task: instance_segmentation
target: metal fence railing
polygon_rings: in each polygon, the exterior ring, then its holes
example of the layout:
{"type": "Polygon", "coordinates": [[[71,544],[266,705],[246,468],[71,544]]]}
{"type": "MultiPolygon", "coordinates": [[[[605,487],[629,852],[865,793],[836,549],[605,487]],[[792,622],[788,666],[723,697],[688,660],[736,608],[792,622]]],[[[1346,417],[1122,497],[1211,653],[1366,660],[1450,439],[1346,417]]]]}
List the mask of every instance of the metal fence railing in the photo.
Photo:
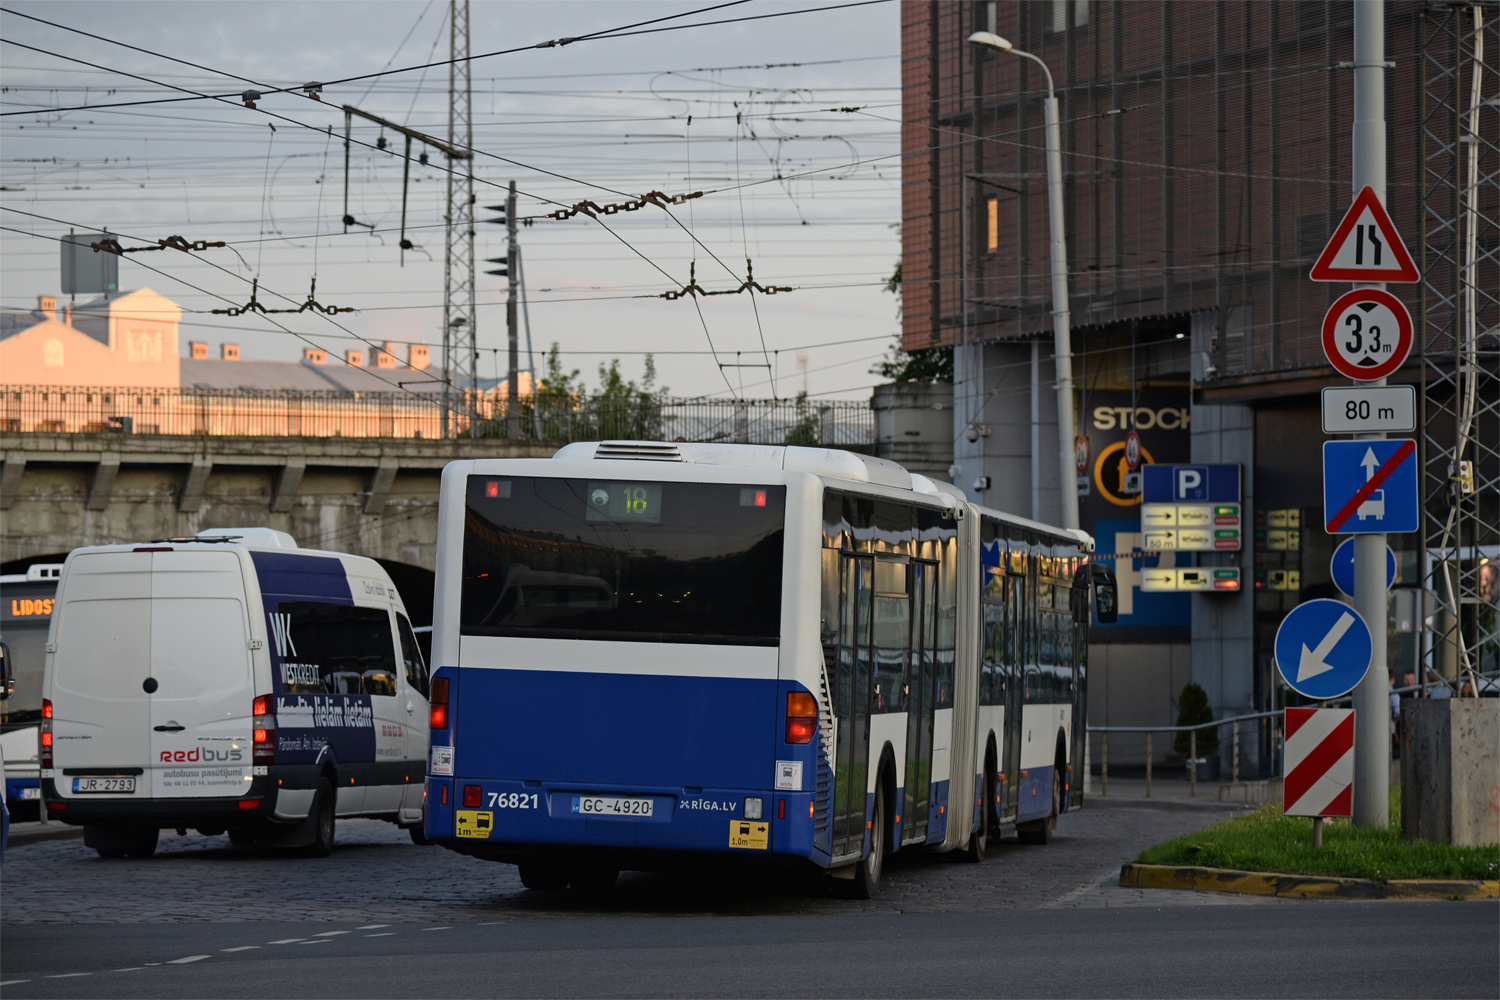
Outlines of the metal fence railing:
{"type": "Polygon", "coordinates": [[[445,422],[443,397],[433,393],[302,391],[0,385],[0,431],[31,433],[119,433],[210,436],[228,435],[257,436],[393,438],[477,437],[546,442],[622,439],[855,447],[874,445],[874,415],[867,401],[731,400],[649,397],[577,401],[565,396],[522,397],[513,414],[505,397],[490,393],[462,393],[445,422]]]}
{"type": "MultiPolygon", "coordinates": [[[[1219,727],[1230,726],[1231,758],[1231,781],[1240,781],[1240,764],[1242,723],[1253,722],[1264,725],[1260,720],[1274,720],[1271,743],[1274,757],[1278,754],[1281,743],[1279,721],[1283,714],[1282,710],[1238,716],[1191,726],[1087,726],[1086,733],[1091,737],[1095,734],[1102,736],[1100,760],[1101,795],[1108,796],[1110,733],[1143,733],[1145,737],[1145,768],[1146,798],[1152,797],[1154,753],[1153,738],[1156,733],[1186,733],[1188,737],[1186,768],[1190,784],[1190,796],[1196,797],[1197,791],[1200,732],[1213,732],[1216,737],[1219,727]]],[[[1254,735],[1259,736],[1258,725],[1254,735]]]]}

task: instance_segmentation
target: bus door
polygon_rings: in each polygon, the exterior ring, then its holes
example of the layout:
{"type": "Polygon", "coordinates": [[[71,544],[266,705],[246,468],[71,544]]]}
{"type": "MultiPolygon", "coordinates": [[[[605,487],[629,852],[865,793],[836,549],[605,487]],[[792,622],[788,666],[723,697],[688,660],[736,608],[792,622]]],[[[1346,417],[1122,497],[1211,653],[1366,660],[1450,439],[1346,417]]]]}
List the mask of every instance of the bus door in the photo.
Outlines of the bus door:
{"type": "Polygon", "coordinates": [[[863,854],[870,729],[870,708],[874,662],[872,635],[874,586],[872,556],[840,554],[841,587],[838,660],[833,680],[833,695],[836,732],[834,759],[835,783],[831,853],[835,859],[863,854]]]}
{"type": "Polygon", "coordinates": [[[908,659],[906,689],[908,715],[902,832],[903,843],[926,840],[929,825],[931,772],[936,672],[937,564],[928,562],[913,562],[910,583],[912,598],[912,626],[911,653],[908,659]]]}
{"type": "MultiPolygon", "coordinates": [[[[1074,587],[1072,592],[1073,606],[1070,705],[1072,717],[1070,759],[1074,768],[1065,805],[1069,809],[1081,807],[1085,782],[1086,714],[1086,683],[1088,631],[1092,615],[1090,587],[1074,587]]],[[[1081,577],[1088,581],[1088,565],[1085,561],[1081,577]]]]}
{"type": "Polygon", "coordinates": [[[1004,684],[1005,702],[1004,722],[1005,728],[1003,770],[1006,777],[1003,816],[1007,821],[1014,821],[1018,811],[1024,694],[1024,673],[1028,652],[1026,647],[1027,627],[1027,596],[1026,577],[1018,575],[1006,576],[1004,684]]]}

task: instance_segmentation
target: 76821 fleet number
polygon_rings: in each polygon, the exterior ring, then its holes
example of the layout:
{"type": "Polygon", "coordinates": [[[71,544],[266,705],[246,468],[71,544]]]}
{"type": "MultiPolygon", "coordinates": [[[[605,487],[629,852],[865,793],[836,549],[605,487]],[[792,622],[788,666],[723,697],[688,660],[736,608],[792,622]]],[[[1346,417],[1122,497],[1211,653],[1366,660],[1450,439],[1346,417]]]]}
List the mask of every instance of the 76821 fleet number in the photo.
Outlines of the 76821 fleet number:
{"type": "Polygon", "coordinates": [[[534,809],[539,807],[539,795],[532,793],[489,793],[489,808],[494,809],[534,809]]]}

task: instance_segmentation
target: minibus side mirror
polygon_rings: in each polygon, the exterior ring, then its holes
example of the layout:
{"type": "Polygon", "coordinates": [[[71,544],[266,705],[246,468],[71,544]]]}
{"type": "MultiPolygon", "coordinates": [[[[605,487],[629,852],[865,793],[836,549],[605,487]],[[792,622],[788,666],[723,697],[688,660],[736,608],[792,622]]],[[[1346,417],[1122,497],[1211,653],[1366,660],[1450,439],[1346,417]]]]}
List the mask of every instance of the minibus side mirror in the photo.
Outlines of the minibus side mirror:
{"type": "Polygon", "coordinates": [[[9,699],[14,691],[15,682],[12,673],[12,664],[10,652],[7,644],[0,642],[0,701],[9,699]]]}
{"type": "Polygon", "coordinates": [[[1099,564],[1092,564],[1091,570],[1094,592],[1094,599],[1096,619],[1101,624],[1112,624],[1118,621],[1118,595],[1116,578],[1112,570],[1099,564]]]}

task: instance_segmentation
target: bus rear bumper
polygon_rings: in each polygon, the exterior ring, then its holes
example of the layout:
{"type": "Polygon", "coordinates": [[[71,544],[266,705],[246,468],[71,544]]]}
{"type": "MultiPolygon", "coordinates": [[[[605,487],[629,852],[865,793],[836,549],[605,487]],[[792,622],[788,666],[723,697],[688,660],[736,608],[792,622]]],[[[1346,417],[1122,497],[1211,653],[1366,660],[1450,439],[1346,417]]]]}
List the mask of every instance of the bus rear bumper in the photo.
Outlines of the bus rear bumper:
{"type": "Polygon", "coordinates": [[[644,870],[674,867],[664,859],[697,856],[718,858],[792,857],[827,866],[828,856],[815,846],[814,792],[741,789],[631,788],[540,782],[458,778],[428,778],[425,831],[428,838],[466,855],[513,863],[545,856],[577,858],[597,854],[621,860],[619,867],[644,870]],[[590,812],[588,799],[650,800],[650,815],[620,816],[590,812]],[[755,812],[755,800],[759,800],[759,819],[745,816],[755,812]]]}

